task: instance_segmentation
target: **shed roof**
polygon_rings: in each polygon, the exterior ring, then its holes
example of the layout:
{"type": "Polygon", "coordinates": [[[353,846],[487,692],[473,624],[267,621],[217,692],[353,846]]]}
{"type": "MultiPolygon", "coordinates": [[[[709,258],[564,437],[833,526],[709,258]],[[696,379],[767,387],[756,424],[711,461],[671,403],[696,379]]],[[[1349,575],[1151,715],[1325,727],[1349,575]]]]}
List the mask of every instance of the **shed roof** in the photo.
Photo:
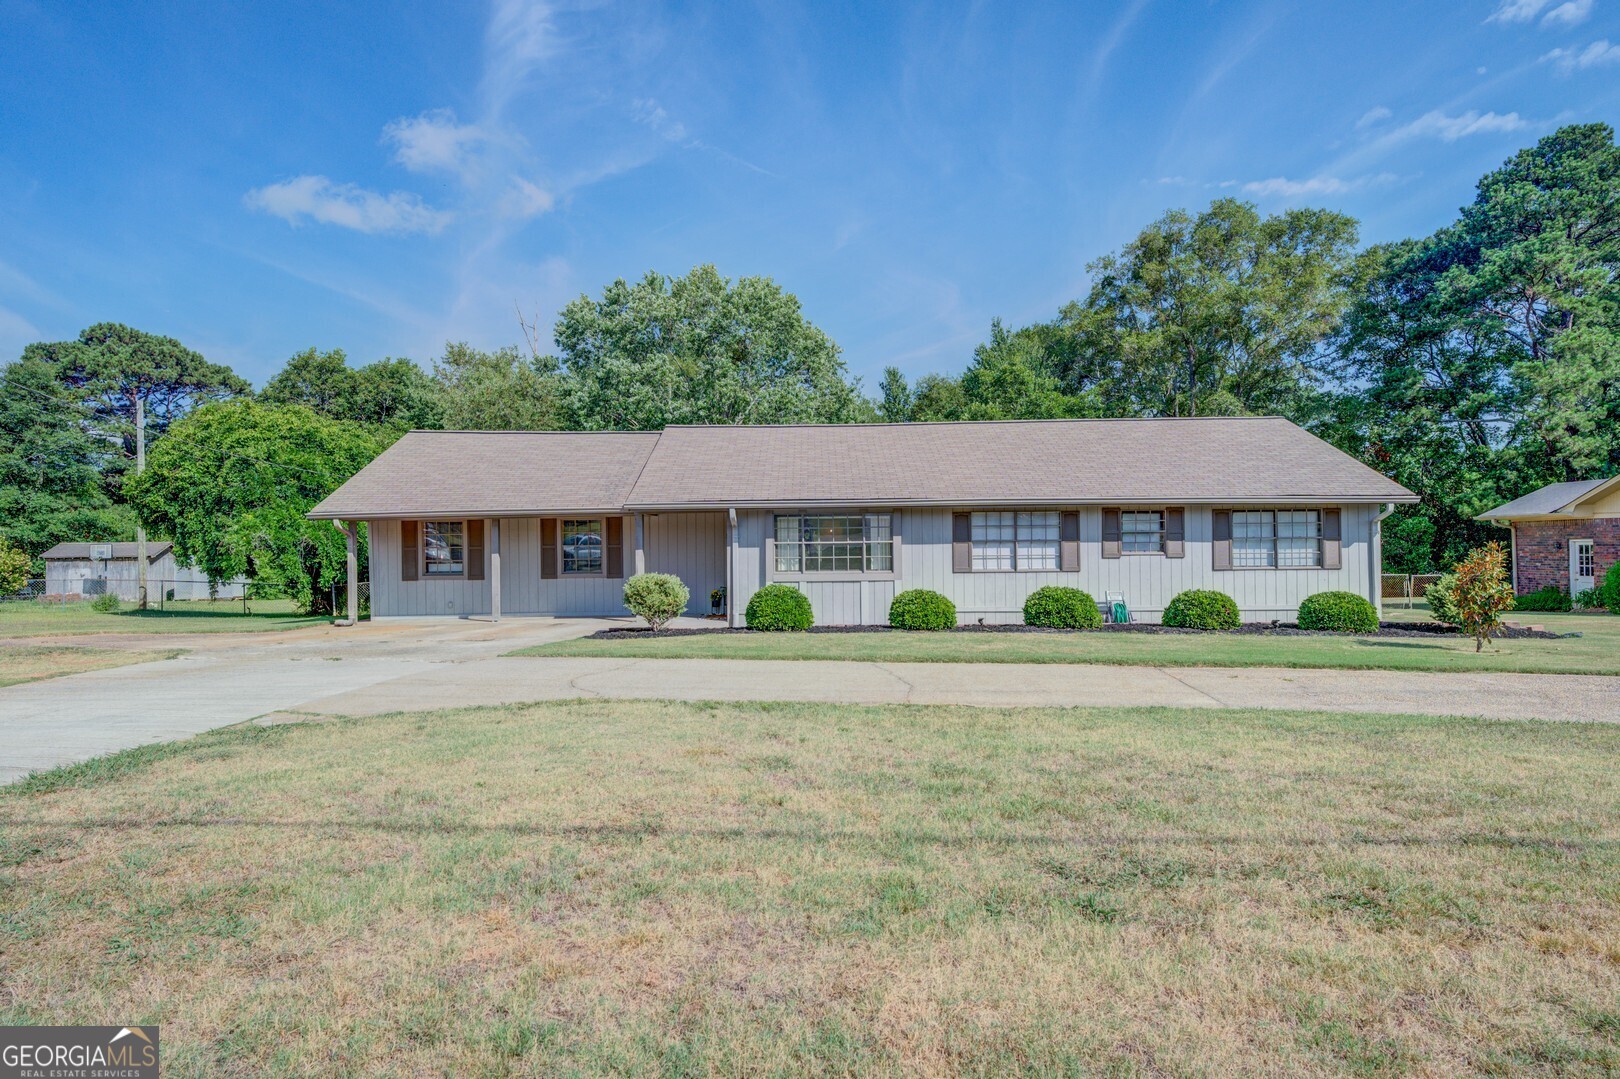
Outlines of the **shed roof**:
{"type": "Polygon", "coordinates": [[[1479,515],[1478,520],[1502,520],[1555,514],[1564,511],[1601,487],[1611,482],[1609,478],[1555,483],[1550,484],[1479,515]]]}
{"type": "MultiPolygon", "coordinates": [[[[62,542],[44,552],[41,556],[44,560],[53,561],[63,560],[68,561],[91,560],[94,547],[108,546],[112,548],[112,561],[134,560],[137,556],[137,544],[133,542],[116,542],[109,544],[82,542],[62,542]]],[[[154,562],[169,552],[172,546],[170,542],[151,541],[147,545],[149,563],[154,562]]]]}
{"type": "Polygon", "coordinates": [[[621,511],[634,482],[659,439],[657,432],[504,432],[416,431],[408,433],[309,512],[310,517],[353,520],[418,517],[439,514],[456,517],[544,514],[552,511],[621,511]]]}
{"type": "Polygon", "coordinates": [[[1189,419],[1120,419],[754,427],[673,427],[666,429],[629,497],[627,508],[793,504],[947,505],[1136,502],[1212,503],[1342,501],[1416,501],[1409,491],[1285,419],[1269,417],[1189,419]]]}

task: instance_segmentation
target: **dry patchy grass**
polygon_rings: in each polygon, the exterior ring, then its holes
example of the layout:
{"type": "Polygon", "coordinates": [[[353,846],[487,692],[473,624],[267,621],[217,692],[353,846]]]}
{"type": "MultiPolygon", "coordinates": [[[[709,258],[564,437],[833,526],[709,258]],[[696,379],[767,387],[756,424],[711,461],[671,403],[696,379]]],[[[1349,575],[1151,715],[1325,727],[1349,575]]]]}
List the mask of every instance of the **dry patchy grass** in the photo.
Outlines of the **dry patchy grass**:
{"type": "Polygon", "coordinates": [[[179,651],[128,651],[60,646],[16,646],[0,645],[0,687],[34,680],[175,657],[179,651]]]}
{"type": "Polygon", "coordinates": [[[162,1022],[169,1075],[296,1074],[1277,1074],[1600,1073],[1620,1067],[1620,727],[1175,710],[1015,710],[581,702],[231,730],[137,752],[125,767],[77,766],[0,793],[0,1023],[162,1022]]]}

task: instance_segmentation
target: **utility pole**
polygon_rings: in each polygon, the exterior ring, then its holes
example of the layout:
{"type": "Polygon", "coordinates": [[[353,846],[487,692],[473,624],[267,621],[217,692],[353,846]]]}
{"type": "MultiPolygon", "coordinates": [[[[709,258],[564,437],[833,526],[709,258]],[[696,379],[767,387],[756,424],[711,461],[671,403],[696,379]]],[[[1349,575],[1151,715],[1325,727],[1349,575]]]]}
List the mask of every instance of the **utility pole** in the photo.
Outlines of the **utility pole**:
{"type": "MultiPolygon", "coordinates": [[[[138,609],[146,610],[148,606],[148,570],[146,533],[143,525],[138,519],[137,524],[136,556],[138,579],[138,609]]],[[[143,397],[138,390],[134,396],[136,447],[136,472],[139,476],[144,471],[145,461],[145,418],[143,397]]]]}

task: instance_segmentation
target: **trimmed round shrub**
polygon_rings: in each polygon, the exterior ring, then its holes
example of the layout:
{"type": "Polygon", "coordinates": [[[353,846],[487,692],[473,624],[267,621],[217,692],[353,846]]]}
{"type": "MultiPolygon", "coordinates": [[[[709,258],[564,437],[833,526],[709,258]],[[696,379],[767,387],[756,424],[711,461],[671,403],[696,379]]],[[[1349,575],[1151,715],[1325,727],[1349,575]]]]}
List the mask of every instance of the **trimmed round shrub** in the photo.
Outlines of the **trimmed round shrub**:
{"type": "Polygon", "coordinates": [[[658,573],[642,573],[630,577],[625,583],[623,591],[624,603],[634,614],[644,619],[654,631],[658,630],[683,612],[690,597],[689,589],[677,576],[658,573]]]}
{"type": "Polygon", "coordinates": [[[106,592],[94,599],[91,604],[92,609],[100,613],[115,613],[120,610],[121,602],[118,595],[111,592],[106,592]]]}
{"type": "Polygon", "coordinates": [[[813,614],[810,602],[802,592],[786,584],[772,584],[759,589],[751,598],[745,610],[745,621],[749,629],[765,631],[801,631],[809,629],[813,624],[813,614]]]}
{"type": "Polygon", "coordinates": [[[951,600],[939,593],[922,589],[914,589],[901,592],[892,600],[889,615],[890,625],[898,629],[909,630],[935,631],[953,628],[957,623],[956,610],[951,600]]]}
{"type": "Polygon", "coordinates": [[[1516,611],[1541,612],[1569,612],[1573,606],[1570,596],[1556,585],[1549,585],[1532,592],[1516,597],[1512,609],[1516,611]]]}
{"type": "Polygon", "coordinates": [[[1094,629],[1102,626],[1102,614],[1094,598],[1088,593],[1080,589],[1058,586],[1046,586],[1035,591],[1026,599],[1023,609],[1024,623],[1030,626],[1067,629],[1094,629]]]}
{"type": "Polygon", "coordinates": [[[1454,596],[1456,578],[1454,573],[1446,573],[1426,588],[1423,598],[1428,602],[1433,616],[1437,621],[1456,626],[1462,626],[1462,618],[1457,609],[1454,596]]]}
{"type": "Polygon", "coordinates": [[[1181,592],[1172,599],[1163,612],[1162,623],[1169,627],[1208,630],[1236,629],[1241,623],[1239,611],[1233,598],[1219,591],[1194,589],[1181,592]]]}
{"type": "Polygon", "coordinates": [[[1379,627],[1376,607],[1364,597],[1347,591],[1327,591],[1309,596],[1299,605],[1298,622],[1301,629],[1353,633],[1375,633],[1379,627]]]}

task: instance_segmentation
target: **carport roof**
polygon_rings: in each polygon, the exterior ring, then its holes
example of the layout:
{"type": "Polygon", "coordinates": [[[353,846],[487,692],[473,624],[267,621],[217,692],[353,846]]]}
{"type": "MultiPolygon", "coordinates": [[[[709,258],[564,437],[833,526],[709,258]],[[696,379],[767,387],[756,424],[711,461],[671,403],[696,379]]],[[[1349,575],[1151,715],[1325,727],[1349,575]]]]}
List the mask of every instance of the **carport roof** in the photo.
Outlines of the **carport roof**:
{"type": "Polygon", "coordinates": [[[623,508],[633,484],[660,436],[655,432],[501,432],[411,431],[310,511],[311,518],[359,520],[432,516],[461,517],[518,516],[562,512],[618,512],[623,508]]]}

